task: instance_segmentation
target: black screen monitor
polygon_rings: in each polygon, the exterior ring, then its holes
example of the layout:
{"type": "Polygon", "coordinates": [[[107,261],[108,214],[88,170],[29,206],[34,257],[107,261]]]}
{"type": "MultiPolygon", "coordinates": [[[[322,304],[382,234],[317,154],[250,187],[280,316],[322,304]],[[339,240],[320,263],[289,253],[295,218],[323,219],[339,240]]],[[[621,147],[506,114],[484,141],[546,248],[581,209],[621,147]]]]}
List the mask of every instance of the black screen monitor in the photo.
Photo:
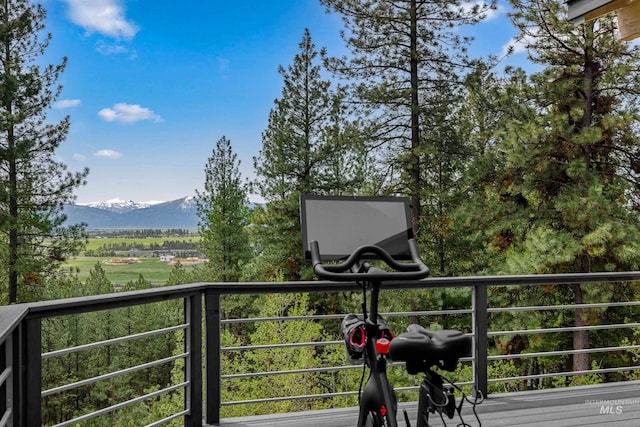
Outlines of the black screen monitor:
{"type": "Polygon", "coordinates": [[[325,260],[339,260],[347,258],[357,248],[364,245],[376,245],[388,252],[395,259],[402,260],[411,258],[408,242],[409,238],[413,237],[408,199],[399,197],[366,197],[320,196],[302,195],[300,201],[303,250],[306,259],[310,259],[310,241],[318,241],[321,258],[325,260]]]}

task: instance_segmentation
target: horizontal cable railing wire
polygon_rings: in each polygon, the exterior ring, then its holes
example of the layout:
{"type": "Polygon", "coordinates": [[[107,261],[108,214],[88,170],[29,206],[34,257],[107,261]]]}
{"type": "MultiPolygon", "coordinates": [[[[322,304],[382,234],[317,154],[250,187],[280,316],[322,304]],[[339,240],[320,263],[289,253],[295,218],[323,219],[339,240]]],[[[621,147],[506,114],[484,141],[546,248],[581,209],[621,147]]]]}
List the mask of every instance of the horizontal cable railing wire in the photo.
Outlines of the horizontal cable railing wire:
{"type": "Polygon", "coordinates": [[[3,426],[14,425],[10,423],[13,413],[13,411],[9,408],[8,408],[0,419],[0,426],[5,427],[3,426]]]}
{"type": "Polygon", "coordinates": [[[640,350],[640,345],[633,345],[629,346],[606,347],[600,348],[592,348],[573,350],[564,350],[543,352],[527,353],[515,353],[504,355],[496,355],[487,357],[488,360],[495,360],[518,359],[528,358],[547,357],[563,355],[567,355],[591,353],[613,352],[617,351],[640,350]]]}
{"type": "MultiPolygon", "coordinates": [[[[261,377],[281,375],[312,373],[318,373],[339,371],[358,370],[362,370],[362,364],[358,364],[354,365],[349,365],[313,368],[277,371],[266,371],[235,374],[228,374],[219,376],[222,379],[235,379],[257,377],[261,377]]],[[[394,367],[405,367],[405,362],[392,362],[387,366],[394,367]]],[[[461,362],[470,362],[474,359],[471,357],[465,357],[458,360],[461,362]]]]}
{"type": "Polygon", "coordinates": [[[274,344],[254,345],[238,346],[222,347],[221,352],[242,351],[262,350],[269,349],[289,348],[298,347],[314,347],[331,346],[340,345],[344,344],[344,341],[321,341],[317,342],[308,342],[290,343],[274,344]]]}
{"type": "Polygon", "coordinates": [[[44,397],[54,394],[92,384],[101,381],[118,377],[127,374],[157,366],[175,361],[179,359],[184,359],[188,356],[188,352],[182,354],[176,355],[135,366],[123,369],[105,374],[57,387],[42,391],[41,396],[44,397]]]}
{"type": "Polygon", "coordinates": [[[611,324],[601,325],[579,326],[566,327],[550,328],[528,329],[504,331],[496,331],[488,332],[488,336],[515,335],[524,335],[548,333],[557,333],[566,332],[583,331],[616,329],[640,327],[640,323],[627,323],[623,324],[611,324]]]}
{"type": "Polygon", "coordinates": [[[273,371],[252,372],[248,373],[234,374],[220,375],[221,379],[237,379],[257,377],[264,377],[282,375],[286,375],[310,373],[319,373],[350,370],[362,370],[362,365],[351,365],[349,366],[336,366],[320,368],[297,369],[293,370],[273,371]]]}
{"type": "MultiPolygon", "coordinates": [[[[65,427],[70,426],[104,415],[111,413],[117,410],[122,409],[135,404],[181,389],[183,389],[188,386],[188,382],[185,382],[140,396],[136,398],[110,406],[58,424],[51,427],[65,427]]],[[[188,411],[184,410],[178,414],[173,414],[178,417],[184,416],[188,411]]]]}
{"type": "Polygon", "coordinates": [[[487,380],[492,383],[500,383],[512,381],[519,381],[533,379],[551,378],[555,377],[572,376],[583,376],[587,375],[618,372],[640,370],[640,366],[626,366],[628,367],[604,368],[600,368],[589,370],[574,371],[560,372],[537,374],[509,377],[491,379],[487,380]]]}
{"type": "Polygon", "coordinates": [[[623,302],[595,303],[572,304],[568,305],[558,305],[532,306],[495,308],[488,308],[487,313],[496,313],[524,311],[542,311],[561,310],[570,309],[593,308],[623,307],[630,306],[640,306],[640,301],[637,302],[633,301],[627,301],[623,302]]]}
{"type": "Polygon", "coordinates": [[[150,337],[160,335],[171,332],[185,330],[189,326],[186,324],[185,324],[144,332],[96,342],[67,348],[43,353],[41,358],[43,359],[76,353],[78,352],[102,347],[150,337]]]}
{"type": "Polygon", "coordinates": [[[12,374],[12,368],[10,367],[6,367],[0,374],[0,387],[4,386],[5,384],[12,374]]]}
{"type": "MultiPolygon", "coordinates": [[[[293,316],[264,317],[260,318],[241,318],[223,319],[219,322],[222,324],[237,324],[248,323],[271,322],[305,320],[342,320],[346,314],[335,314],[333,315],[315,315],[293,316]]],[[[379,313],[384,317],[400,317],[423,316],[436,315],[459,314],[473,314],[473,309],[451,309],[449,310],[412,311],[408,312],[383,312],[379,313]]]]}
{"type": "MultiPolygon", "coordinates": [[[[12,401],[10,398],[10,394],[5,392],[5,402],[3,402],[4,411],[0,419],[0,427],[6,426],[11,419],[13,412],[12,405],[12,401]]],[[[11,366],[5,367],[0,375],[0,388],[4,388],[5,391],[10,388],[12,380],[13,370],[11,366]]]]}
{"type": "Polygon", "coordinates": [[[340,392],[317,394],[290,396],[275,397],[258,399],[251,399],[229,402],[222,402],[221,405],[224,406],[239,405],[258,404],[265,403],[282,402],[298,400],[304,400],[321,399],[350,396],[354,396],[359,393],[356,391],[349,391],[345,392],[340,392]]]}

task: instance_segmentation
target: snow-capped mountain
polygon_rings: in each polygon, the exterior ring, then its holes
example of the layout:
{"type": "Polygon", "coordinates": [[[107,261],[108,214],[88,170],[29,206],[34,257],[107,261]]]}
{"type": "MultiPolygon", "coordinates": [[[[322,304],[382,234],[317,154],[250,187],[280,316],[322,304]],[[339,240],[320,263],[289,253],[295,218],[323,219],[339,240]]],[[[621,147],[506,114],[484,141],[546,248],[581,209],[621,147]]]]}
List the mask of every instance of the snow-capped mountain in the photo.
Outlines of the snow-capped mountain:
{"type": "Polygon", "coordinates": [[[195,197],[191,196],[182,199],[182,204],[181,202],[180,208],[184,210],[184,211],[188,211],[195,210],[197,207],[197,202],[195,197]]]}
{"type": "Polygon", "coordinates": [[[174,228],[184,228],[195,229],[198,225],[196,202],[194,197],[187,197],[166,202],[148,202],[140,203],[116,199],[88,204],[66,205],[64,211],[67,216],[67,224],[73,224],[86,223],[88,229],[132,229],[155,228],[169,229],[174,228]]]}
{"type": "MultiPolygon", "coordinates": [[[[187,229],[194,229],[198,228],[197,202],[195,197],[189,196],[179,199],[166,202],[155,201],[143,202],[136,202],[129,200],[114,199],[100,202],[66,205],[63,212],[67,215],[66,225],[86,223],[88,229],[138,229],[151,228],[172,229],[176,228],[187,229]]],[[[260,203],[248,202],[249,207],[265,206],[260,203]]]]}
{"type": "Polygon", "coordinates": [[[106,210],[111,212],[122,213],[133,211],[133,210],[147,208],[159,204],[164,203],[164,201],[135,202],[131,200],[124,200],[117,198],[110,200],[95,202],[76,204],[79,206],[86,206],[94,208],[106,210]]]}

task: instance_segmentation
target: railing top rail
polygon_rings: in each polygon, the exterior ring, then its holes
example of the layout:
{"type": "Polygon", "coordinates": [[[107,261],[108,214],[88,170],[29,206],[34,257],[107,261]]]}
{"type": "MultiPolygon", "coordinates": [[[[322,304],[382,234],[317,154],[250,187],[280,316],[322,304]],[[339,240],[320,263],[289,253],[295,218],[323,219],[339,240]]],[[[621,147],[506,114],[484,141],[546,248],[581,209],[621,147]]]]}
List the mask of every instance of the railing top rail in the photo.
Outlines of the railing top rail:
{"type": "Polygon", "coordinates": [[[421,282],[425,282],[426,287],[464,287],[487,286],[513,286],[536,285],[565,284],[575,284],[604,282],[627,281],[640,281],[640,271],[633,271],[629,272],[606,272],[584,273],[542,274],[518,275],[467,276],[455,277],[440,277],[423,279],[421,282]]]}
{"type": "Polygon", "coordinates": [[[202,283],[189,284],[154,288],[135,291],[117,292],[106,294],[37,302],[25,304],[29,308],[28,318],[40,317],[50,317],[104,310],[137,305],[182,298],[201,293],[206,289],[206,285],[202,283]]]}
{"type": "MultiPolygon", "coordinates": [[[[640,281],[640,271],[630,272],[610,272],[514,275],[470,276],[446,277],[434,277],[417,280],[392,280],[383,284],[383,289],[439,288],[454,287],[499,286],[513,286],[559,284],[571,284],[625,281],[640,281]]],[[[297,292],[322,292],[360,290],[359,285],[354,282],[307,281],[292,282],[237,282],[215,283],[203,283],[210,291],[226,294],[280,293],[297,292]]]]}
{"type": "MultiPolygon", "coordinates": [[[[31,318],[74,314],[136,305],[187,297],[194,294],[208,292],[219,294],[246,294],[355,291],[361,288],[354,282],[308,281],[295,281],[293,282],[205,282],[99,295],[0,307],[0,338],[6,336],[25,316],[31,318]]],[[[640,271],[627,272],[580,273],[519,275],[443,277],[428,278],[420,280],[391,281],[383,285],[385,289],[395,289],[460,287],[561,284],[569,284],[617,281],[640,281],[640,271]]]]}
{"type": "Polygon", "coordinates": [[[8,336],[24,318],[28,313],[28,307],[23,304],[18,305],[13,305],[1,307],[0,312],[0,343],[4,342],[8,336]]]}

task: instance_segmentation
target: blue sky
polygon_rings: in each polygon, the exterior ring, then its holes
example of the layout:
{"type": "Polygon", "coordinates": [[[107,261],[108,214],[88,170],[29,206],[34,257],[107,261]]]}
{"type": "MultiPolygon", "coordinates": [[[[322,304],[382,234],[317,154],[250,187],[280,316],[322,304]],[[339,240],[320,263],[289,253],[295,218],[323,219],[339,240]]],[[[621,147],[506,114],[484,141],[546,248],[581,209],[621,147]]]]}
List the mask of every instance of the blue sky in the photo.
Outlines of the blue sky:
{"type": "MultiPolygon", "coordinates": [[[[254,178],[252,158],[261,150],[261,135],[267,124],[269,112],[282,90],[282,80],[277,71],[279,65],[289,66],[307,27],[317,48],[327,47],[329,54],[343,54],[346,50],[338,34],[343,25],[338,14],[326,14],[318,0],[182,0],[40,0],[47,11],[46,30],[54,36],[43,61],[57,64],[63,56],[68,56],[68,65],[60,80],[64,88],[49,116],[52,121],[71,115],[71,132],[55,154],[73,171],[89,166],[88,184],[76,190],[77,202],[84,203],[118,198],[140,202],[152,200],[166,201],[192,195],[203,186],[205,164],[217,141],[224,135],[229,139],[241,162],[240,170],[244,178],[254,178]]],[[[477,36],[471,50],[475,55],[500,54],[516,33],[505,14],[504,2],[496,13],[480,25],[460,30],[477,36]]],[[[523,61],[524,53],[516,53],[508,62],[523,61]]]]}

